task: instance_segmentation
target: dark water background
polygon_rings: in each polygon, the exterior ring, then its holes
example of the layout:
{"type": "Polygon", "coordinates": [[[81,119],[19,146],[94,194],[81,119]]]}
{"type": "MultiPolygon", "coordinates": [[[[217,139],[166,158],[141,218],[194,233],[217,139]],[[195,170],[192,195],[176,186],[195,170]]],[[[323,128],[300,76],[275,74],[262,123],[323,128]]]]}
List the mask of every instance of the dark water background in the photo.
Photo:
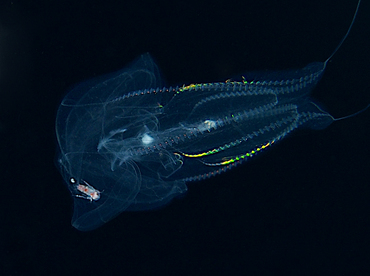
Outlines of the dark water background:
{"type": "MultiPolygon", "coordinates": [[[[72,200],[54,163],[56,144],[54,121],[59,103],[70,87],[83,80],[120,69],[143,52],[150,52],[157,61],[168,84],[221,81],[240,72],[300,68],[311,62],[325,60],[334,49],[348,28],[356,6],[356,0],[214,1],[14,1],[0,2],[0,160],[1,164],[0,237],[0,275],[328,275],[364,275],[370,272],[370,238],[369,127],[370,111],[344,121],[336,122],[325,130],[297,132],[258,158],[226,174],[201,182],[190,183],[188,194],[160,211],[137,213],[124,213],[106,225],[92,232],[80,232],[71,227],[72,200]]],[[[353,113],[370,103],[369,65],[370,61],[370,4],[363,0],[353,29],[346,42],[330,62],[322,80],[312,94],[336,117],[353,113]]]]}

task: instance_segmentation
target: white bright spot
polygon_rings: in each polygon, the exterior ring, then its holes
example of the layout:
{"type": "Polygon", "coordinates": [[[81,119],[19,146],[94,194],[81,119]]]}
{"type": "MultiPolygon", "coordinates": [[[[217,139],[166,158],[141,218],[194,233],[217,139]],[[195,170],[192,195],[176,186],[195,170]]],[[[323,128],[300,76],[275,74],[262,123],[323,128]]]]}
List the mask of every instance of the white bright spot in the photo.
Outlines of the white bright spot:
{"type": "Polygon", "coordinates": [[[144,145],[148,145],[152,143],[154,139],[146,133],[145,133],[142,138],[142,142],[144,145]]]}

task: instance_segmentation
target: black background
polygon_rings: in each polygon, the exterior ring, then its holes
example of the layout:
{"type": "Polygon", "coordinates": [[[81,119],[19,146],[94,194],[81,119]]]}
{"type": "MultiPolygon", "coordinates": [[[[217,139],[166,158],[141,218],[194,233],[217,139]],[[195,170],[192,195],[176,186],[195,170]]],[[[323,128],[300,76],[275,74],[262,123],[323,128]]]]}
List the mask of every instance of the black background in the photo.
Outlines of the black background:
{"type": "MultiPolygon", "coordinates": [[[[326,1],[321,0],[195,1],[1,1],[0,8],[0,145],[1,178],[0,275],[329,275],[362,275],[370,273],[370,248],[369,125],[370,111],[344,121],[339,121],[322,131],[298,131],[262,155],[238,168],[212,179],[188,184],[189,193],[158,212],[125,213],[93,232],[80,232],[71,227],[72,200],[54,163],[56,144],[54,125],[58,105],[69,88],[80,81],[120,69],[143,52],[150,52],[157,61],[168,84],[221,81],[236,74],[249,71],[300,68],[311,62],[326,60],[347,30],[356,6],[356,0],[326,1]]],[[[346,42],[329,63],[323,78],[312,93],[335,117],[351,114],[370,103],[369,65],[370,5],[364,0],[353,28],[346,42]]]]}

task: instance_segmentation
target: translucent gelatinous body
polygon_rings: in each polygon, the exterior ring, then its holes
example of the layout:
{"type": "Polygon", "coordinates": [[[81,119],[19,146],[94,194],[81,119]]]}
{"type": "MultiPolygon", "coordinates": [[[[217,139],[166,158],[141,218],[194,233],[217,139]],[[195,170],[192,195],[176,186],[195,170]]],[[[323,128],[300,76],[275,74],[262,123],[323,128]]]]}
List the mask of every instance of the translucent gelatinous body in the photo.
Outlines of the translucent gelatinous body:
{"type": "Polygon", "coordinates": [[[203,179],[223,172],[269,147],[298,127],[305,126],[322,129],[334,120],[330,115],[317,107],[307,95],[320,78],[323,71],[323,63],[310,65],[293,73],[283,72],[279,75],[285,78],[276,80],[265,78],[260,81],[249,82],[243,81],[196,84],[179,87],[163,88],[157,67],[149,54],[144,54],[128,67],[116,73],[81,84],[72,90],[65,98],[59,108],[56,127],[60,149],[59,164],[75,202],[73,225],[80,230],[91,230],[106,222],[125,210],[148,210],[164,205],[174,197],[187,191],[186,182],[203,179]],[[90,193],[92,189],[98,191],[99,195],[90,193]]]}

